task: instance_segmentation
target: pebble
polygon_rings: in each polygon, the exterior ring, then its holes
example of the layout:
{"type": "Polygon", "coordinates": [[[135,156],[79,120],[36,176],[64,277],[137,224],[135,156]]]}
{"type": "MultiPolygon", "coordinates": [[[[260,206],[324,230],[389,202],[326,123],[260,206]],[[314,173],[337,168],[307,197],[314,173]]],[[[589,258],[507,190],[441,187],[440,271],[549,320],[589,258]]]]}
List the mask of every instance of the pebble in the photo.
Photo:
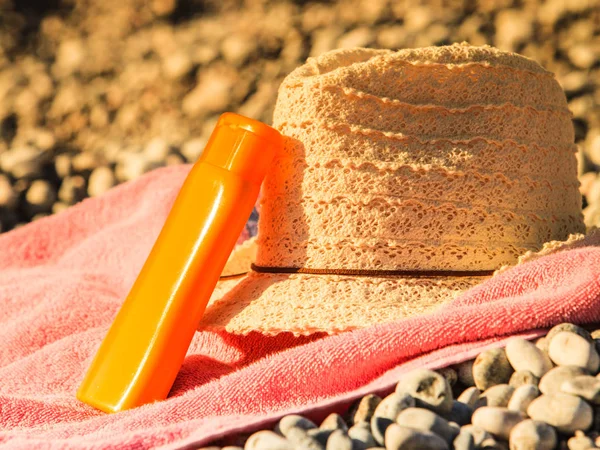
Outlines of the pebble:
{"type": "Polygon", "coordinates": [[[510,433],[515,426],[526,418],[524,414],[518,411],[512,411],[505,407],[490,407],[487,406],[476,409],[472,418],[472,424],[486,431],[499,439],[508,440],[510,433]]]}
{"type": "Polygon", "coordinates": [[[540,379],[539,388],[541,392],[546,395],[550,395],[556,393],[561,392],[561,387],[564,382],[579,376],[590,374],[583,368],[575,366],[558,366],[549,371],[546,375],[540,379]]]}
{"type": "Polygon", "coordinates": [[[289,441],[275,433],[267,430],[259,431],[251,435],[246,442],[244,446],[244,450],[294,450],[294,446],[289,441]]]}
{"type": "Polygon", "coordinates": [[[455,369],[451,367],[447,367],[445,368],[437,369],[436,372],[442,375],[447,380],[448,384],[452,387],[457,383],[458,377],[457,373],[455,369]]]}
{"type": "Polygon", "coordinates": [[[512,429],[509,437],[510,449],[513,450],[552,450],[556,447],[557,441],[557,436],[553,427],[544,422],[527,419],[519,423],[512,429]]]}
{"type": "Polygon", "coordinates": [[[514,370],[507,359],[505,350],[500,348],[486,350],[478,355],[473,365],[473,378],[476,386],[479,390],[484,391],[495,385],[508,383],[514,370]]]}
{"type": "Polygon", "coordinates": [[[383,399],[377,406],[370,421],[371,425],[371,431],[377,443],[383,445],[384,443],[385,429],[395,421],[399,413],[407,408],[414,407],[416,404],[414,398],[407,394],[399,394],[394,392],[383,399]]]}
{"type": "Polygon", "coordinates": [[[459,401],[455,400],[451,411],[448,417],[452,419],[456,423],[459,425],[465,425],[470,423],[473,411],[473,408],[466,404],[459,401]]]}
{"type": "Polygon", "coordinates": [[[517,388],[523,385],[533,385],[538,386],[540,379],[527,370],[523,371],[518,371],[514,372],[509,381],[509,384],[515,388],[517,388]]]}
{"type": "Polygon", "coordinates": [[[433,433],[425,431],[420,431],[410,428],[401,426],[397,424],[392,424],[386,431],[385,436],[386,450],[449,450],[449,447],[445,440],[433,433]]]}
{"type": "Polygon", "coordinates": [[[427,409],[421,408],[408,408],[401,412],[398,416],[396,420],[399,425],[410,428],[423,431],[430,431],[441,437],[450,445],[456,437],[460,430],[456,427],[450,426],[449,422],[435,413],[427,409]]]}
{"type": "Polygon", "coordinates": [[[514,338],[507,343],[506,350],[506,357],[515,371],[527,371],[531,373],[536,377],[540,378],[553,367],[552,362],[546,353],[541,350],[529,341],[522,338],[514,338]]]}
{"type": "Polygon", "coordinates": [[[473,368],[474,360],[468,360],[453,367],[457,373],[458,381],[466,387],[470,387],[475,386],[475,382],[473,376],[473,368]]]}
{"type": "Polygon", "coordinates": [[[329,437],[326,444],[326,450],[353,450],[353,442],[346,432],[340,429],[334,431],[329,437]]]}
{"type": "Polygon", "coordinates": [[[577,325],[570,323],[562,323],[555,326],[549,330],[547,334],[544,338],[549,345],[551,341],[558,333],[567,331],[577,334],[585,339],[589,342],[593,342],[593,339],[588,331],[581,327],[577,325]]]}
{"type": "Polygon", "coordinates": [[[593,413],[592,408],[584,401],[578,397],[562,393],[556,393],[551,395],[543,395],[532,401],[527,410],[529,417],[535,420],[541,420],[555,427],[560,431],[564,433],[571,434],[578,430],[586,430],[592,425],[593,413]]]}
{"type": "Polygon", "coordinates": [[[52,186],[46,180],[34,180],[31,184],[26,194],[26,200],[35,212],[48,211],[51,209],[52,205],[56,199],[56,194],[52,186]]]}
{"type": "Polygon", "coordinates": [[[582,375],[569,380],[564,381],[559,389],[564,393],[574,395],[579,397],[595,405],[600,405],[600,381],[597,377],[586,375],[582,375]]]}
{"type": "Polygon", "coordinates": [[[299,426],[295,426],[287,429],[285,436],[289,442],[293,444],[295,448],[301,448],[305,450],[325,450],[325,447],[316,439],[308,434],[306,429],[299,426]]]}
{"type": "Polygon", "coordinates": [[[324,419],[319,428],[323,430],[338,430],[347,431],[348,427],[345,421],[340,415],[336,413],[332,413],[324,419]]]}
{"type": "Polygon", "coordinates": [[[492,439],[492,435],[480,427],[476,426],[472,424],[469,424],[461,427],[461,431],[463,430],[470,433],[474,439],[474,443],[476,447],[480,447],[484,441],[489,440],[487,439],[492,439]]]}
{"type": "Polygon", "coordinates": [[[587,450],[591,449],[596,448],[594,441],[589,437],[585,435],[582,431],[578,430],[573,437],[569,438],[567,442],[567,447],[568,445],[569,450],[587,450]]]}
{"type": "Polygon", "coordinates": [[[87,190],[89,197],[95,197],[100,195],[106,192],[116,184],[116,179],[113,172],[109,167],[105,166],[101,166],[93,170],[90,175],[88,182],[88,186],[87,190]]]}
{"type": "Polygon", "coordinates": [[[78,175],[65,177],[62,182],[58,192],[58,198],[64,203],[72,205],[82,200],[86,195],[86,181],[82,176],[78,175]]]}
{"type": "Polygon", "coordinates": [[[474,408],[476,403],[480,396],[481,392],[475,386],[471,386],[466,389],[461,393],[457,399],[457,401],[461,402],[467,405],[472,408],[474,408]]]}
{"type": "Polygon", "coordinates": [[[536,398],[540,396],[540,391],[538,387],[534,385],[529,384],[525,384],[517,388],[512,395],[508,403],[507,407],[509,410],[522,412],[526,415],[527,409],[532,401],[536,398]]]}
{"type": "Polygon", "coordinates": [[[581,367],[587,370],[593,374],[597,373],[600,365],[600,358],[596,350],[594,343],[587,340],[579,335],[572,332],[564,331],[555,335],[550,342],[549,347],[549,356],[555,364],[563,366],[570,365],[581,367]]]}
{"type": "Polygon", "coordinates": [[[396,390],[397,394],[408,394],[414,398],[417,406],[429,409],[442,415],[445,415],[451,412],[453,398],[451,388],[447,380],[443,376],[436,372],[426,369],[416,369],[401,377],[397,385],[396,390]]]}
{"type": "Polygon", "coordinates": [[[11,184],[9,178],[2,174],[0,174],[0,208],[13,208],[17,203],[18,197],[11,184]]]}
{"type": "Polygon", "coordinates": [[[281,418],[275,428],[275,432],[287,437],[287,433],[292,429],[297,429],[308,430],[313,429],[317,427],[313,422],[306,418],[302,416],[298,415],[288,415],[281,418]]]}
{"type": "Polygon", "coordinates": [[[28,146],[12,148],[0,154],[0,170],[11,175],[16,178],[33,178],[42,176],[42,163],[44,162],[45,156],[41,150],[28,146]]]}
{"type": "MultiPolygon", "coordinates": [[[[333,432],[337,430],[316,428],[314,429],[306,430],[306,434],[315,440],[324,447],[326,447],[329,438],[333,432]]],[[[346,431],[344,430],[339,430],[340,431],[346,431]]]]}
{"type": "Polygon", "coordinates": [[[499,384],[489,388],[481,394],[478,401],[477,401],[474,409],[484,406],[494,406],[505,407],[507,406],[512,395],[516,388],[508,384],[499,384]]]}
{"type": "Polygon", "coordinates": [[[374,394],[368,394],[359,400],[351,407],[349,411],[349,415],[351,418],[351,423],[353,424],[361,422],[369,422],[374,414],[375,410],[379,404],[382,400],[381,397],[374,394]]]}
{"type": "Polygon", "coordinates": [[[378,445],[373,436],[371,430],[369,423],[365,422],[361,422],[354,425],[348,430],[348,434],[355,444],[357,444],[362,447],[365,448],[373,447],[378,445]]]}
{"type": "Polygon", "coordinates": [[[462,428],[459,433],[453,442],[453,446],[454,450],[475,450],[475,443],[473,435],[468,431],[462,428]]]}

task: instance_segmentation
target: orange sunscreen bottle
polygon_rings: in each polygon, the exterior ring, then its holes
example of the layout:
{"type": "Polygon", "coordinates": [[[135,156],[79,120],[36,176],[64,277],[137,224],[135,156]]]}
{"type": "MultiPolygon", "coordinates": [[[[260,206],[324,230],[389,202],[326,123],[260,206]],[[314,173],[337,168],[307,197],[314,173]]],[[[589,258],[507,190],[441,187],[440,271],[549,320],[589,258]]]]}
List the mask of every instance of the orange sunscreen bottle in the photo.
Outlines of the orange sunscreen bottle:
{"type": "Polygon", "coordinates": [[[166,398],[179,371],[194,334],[221,273],[258,197],[260,186],[274,156],[282,146],[282,137],[276,130],[260,122],[226,112],[220,118],[198,162],[193,166],[176,199],[164,225],[140,273],[98,351],[77,393],[78,399],[106,412],[116,412],[166,398]]]}

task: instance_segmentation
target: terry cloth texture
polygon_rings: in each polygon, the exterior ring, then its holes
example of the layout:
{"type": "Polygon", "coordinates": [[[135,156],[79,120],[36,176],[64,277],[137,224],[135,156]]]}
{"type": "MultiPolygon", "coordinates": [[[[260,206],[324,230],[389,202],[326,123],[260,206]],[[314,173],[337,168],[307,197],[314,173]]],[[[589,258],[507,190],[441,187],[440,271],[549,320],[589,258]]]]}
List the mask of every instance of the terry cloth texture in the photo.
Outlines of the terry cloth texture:
{"type": "MultiPolygon", "coordinates": [[[[255,262],[258,266],[327,269],[433,271],[491,271],[517,262],[519,255],[540,249],[546,241],[565,240],[572,233],[584,233],[572,121],[565,95],[553,75],[531,59],[492,48],[457,45],[397,51],[364,49],[336,50],[311,59],[282,81],[274,114],[274,125],[285,137],[285,147],[265,179],[255,262]]],[[[242,334],[257,330],[269,335],[287,331],[303,335],[319,331],[332,333],[390,321],[432,310],[487,278],[483,276],[356,276],[258,273],[252,270],[246,278],[220,285],[214,295],[215,305],[202,321],[205,326],[242,334]]]]}
{"type": "Polygon", "coordinates": [[[109,416],[77,401],[74,394],[97,349],[147,257],[190,166],[163,168],[65,211],[0,236],[0,449],[91,449],[196,448],[228,433],[270,426],[282,415],[297,411],[318,421],[331,411],[341,412],[352,400],[372,391],[382,394],[390,392],[401,373],[420,366],[435,368],[468,359],[484,348],[501,344],[500,339],[516,333],[535,336],[531,330],[567,321],[584,323],[600,321],[600,247],[585,247],[546,256],[517,266],[489,280],[433,313],[331,336],[324,334],[295,337],[288,333],[270,337],[256,332],[243,337],[222,332],[197,331],[181,371],[167,400],[109,416]]]}

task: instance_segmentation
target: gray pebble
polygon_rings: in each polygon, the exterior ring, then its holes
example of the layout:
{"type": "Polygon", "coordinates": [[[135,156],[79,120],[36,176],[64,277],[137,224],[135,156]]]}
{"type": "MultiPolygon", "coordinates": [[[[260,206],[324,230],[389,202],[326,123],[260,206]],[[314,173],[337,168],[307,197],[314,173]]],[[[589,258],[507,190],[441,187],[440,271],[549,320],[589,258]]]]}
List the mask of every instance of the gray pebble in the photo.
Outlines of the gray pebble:
{"type": "Polygon", "coordinates": [[[481,407],[474,412],[472,419],[472,423],[488,432],[498,439],[508,440],[510,433],[514,426],[526,418],[526,417],[523,413],[516,411],[512,411],[505,407],[481,407]]]}
{"type": "Polygon", "coordinates": [[[408,373],[401,378],[397,385],[396,390],[397,394],[408,394],[414,398],[417,406],[429,409],[442,415],[448,415],[452,408],[452,392],[448,381],[441,375],[433,371],[426,369],[417,369],[408,373]]]}
{"type": "Polygon", "coordinates": [[[306,418],[302,416],[298,415],[287,415],[280,419],[279,423],[275,426],[275,432],[287,437],[289,430],[298,428],[304,430],[312,429],[317,427],[313,422],[306,418]]]}
{"type": "Polygon", "coordinates": [[[591,438],[587,436],[581,431],[576,431],[574,436],[567,441],[567,445],[569,450],[587,450],[591,449],[596,448],[594,442],[591,438]]]}
{"type": "Polygon", "coordinates": [[[596,405],[600,405],[600,379],[589,375],[583,375],[563,382],[560,388],[562,392],[580,397],[589,402],[596,405]]]}
{"type": "Polygon", "coordinates": [[[347,432],[348,427],[345,421],[340,415],[336,413],[332,413],[324,419],[320,426],[321,430],[335,430],[339,429],[347,432]]]}
{"type": "Polygon", "coordinates": [[[560,431],[564,433],[573,433],[577,430],[586,430],[591,426],[593,418],[593,412],[591,407],[584,401],[578,397],[562,393],[558,393],[551,395],[543,395],[532,401],[528,408],[527,413],[533,420],[541,420],[555,427],[560,431]]]}
{"type": "Polygon", "coordinates": [[[338,429],[338,430],[333,431],[329,437],[326,446],[326,450],[353,450],[353,443],[351,438],[342,430],[338,429]]]}
{"type": "Polygon", "coordinates": [[[385,431],[389,425],[395,421],[399,413],[403,410],[410,407],[414,407],[416,405],[414,398],[407,394],[399,394],[394,392],[383,399],[376,408],[371,419],[371,431],[377,443],[383,446],[384,442],[385,431]]]}
{"type": "Polygon", "coordinates": [[[353,441],[355,447],[359,446],[365,448],[373,447],[378,445],[373,436],[371,432],[370,425],[366,422],[361,422],[352,426],[348,431],[349,436],[353,441]]]}
{"type": "Polygon", "coordinates": [[[540,378],[553,367],[553,365],[548,355],[529,341],[522,338],[514,338],[507,343],[506,350],[506,355],[510,363],[515,371],[529,371],[536,377],[540,378]]]}
{"type": "Polygon", "coordinates": [[[450,445],[458,434],[460,430],[454,427],[450,426],[449,422],[432,411],[422,408],[408,408],[401,412],[397,418],[397,423],[402,426],[424,431],[430,431],[441,437],[450,445]]]}
{"type": "Polygon", "coordinates": [[[560,392],[563,383],[578,376],[589,375],[589,373],[584,369],[574,366],[558,366],[549,371],[549,372],[540,379],[539,388],[542,394],[549,395],[560,392]]]}
{"type": "Polygon", "coordinates": [[[473,410],[470,406],[466,404],[456,400],[453,402],[453,406],[448,418],[453,421],[462,426],[470,423],[473,410]]]}
{"type": "Polygon", "coordinates": [[[456,370],[451,367],[447,367],[445,368],[437,369],[436,372],[442,375],[447,380],[449,385],[452,387],[457,383],[458,377],[456,370]]]}
{"type": "Polygon", "coordinates": [[[514,371],[508,360],[504,349],[497,348],[486,350],[478,355],[473,365],[473,376],[475,384],[482,392],[495,385],[508,383],[512,374],[514,371]]]}
{"type": "Polygon", "coordinates": [[[480,447],[485,440],[492,438],[491,434],[479,427],[472,424],[469,424],[461,427],[461,431],[465,431],[470,433],[473,436],[475,445],[476,447],[480,447]]]}
{"type": "Polygon", "coordinates": [[[385,438],[386,450],[449,450],[448,444],[440,437],[433,433],[424,431],[420,431],[398,425],[393,423],[386,431],[385,438]]]}
{"type": "Polygon", "coordinates": [[[350,419],[349,422],[353,424],[361,422],[370,422],[370,421],[378,404],[382,401],[381,397],[374,394],[368,394],[363,397],[359,400],[353,404],[348,413],[350,419]]]}
{"type": "Polygon", "coordinates": [[[244,446],[244,450],[295,450],[292,444],[284,438],[273,432],[268,430],[262,430],[251,435],[246,442],[244,446]]]}
{"type": "Polygon", "coordinates": [[[564,331],[555,335],[551,341],[549,347],[549,355],[554,363],[561,366],[572,365],[584,368],[593,374],[597,373],[600,365],[600,358],[596,350],[594,343],[589,341],[577,334],[564,331]]]}
{"type": "Polygon", "coordinates": [[[459,396],[457,400],[458,401],[467,405],[473,409],[479,397],[481,392],[475,386],[471,386],[464,390],[459,396]]]}
{"type": "Polygon", "coordinates": [[[589,342],[593,342],[593,339],[591,335],[588,331],[581,327],[571,323],[562,323],[555,326],[549,330],[545,337],[548,345],[557,334],[561,332],[571,332],[577,334],[585,339],[589,342]]]}
{"type": "Polygon", "coordinates": [[[461,429],[459,433],[453,442],[453,446],[454,450],[475,450],[475,444],[473,435],[467,430],[461,429]]]}
{"type": "Polygon", "coordinates": [[[470,387],[475,386],[475,382],[473,376],[473,368],[474,360],[468,360],[453,367],[457,373],[458,380],[465,386],[470,387]]]}
{"type": "Polygon", "coordinates": [[[511,450],[552,450],[556,447],[557,441],[557,436],[553,427],[544,422],[527,419],[515,425],[510,434],[509,441],[511,450]]]}
{"type": "Polygon", "coordinates": [[[515,388],[508,384],[499,384],[489,388],[480,395],[479,399],[476,403],[475,409],[484,406],[492,406],[505,407],[508,405],[509,401],[515,390],[515,388]]]}
{"type": "Polygon", "coordinates": [[[532,401],[540,395],[539,387],[530,384],[526,384],[521,386],[515,390],[507,406],[510,410],[514,411],[518,411],[526,414],[527,409],[532,401]]]}
{"type": "Polygon", "coordinates": [[[527,370],[521,371],[515,371],[512,375],[508,383],[515,388],[515,389],[523,385],[533,385],[537,386],[539,384],[540,378],[535,376],[531,372],[527,370]]]}

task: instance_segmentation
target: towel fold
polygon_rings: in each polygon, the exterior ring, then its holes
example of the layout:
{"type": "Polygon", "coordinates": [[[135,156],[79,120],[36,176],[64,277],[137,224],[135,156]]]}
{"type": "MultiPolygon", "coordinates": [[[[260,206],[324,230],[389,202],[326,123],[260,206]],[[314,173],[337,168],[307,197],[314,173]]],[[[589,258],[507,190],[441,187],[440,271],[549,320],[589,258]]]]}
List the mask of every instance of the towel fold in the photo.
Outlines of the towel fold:
{"type": "Polygon", "coordinates": [[[590,246],[553,254],[513,268],[471,290],[433,314],[332,336],[321,334],[301,338],[286,334],[269,337],[254,333],[244,336],[198,330],[168,399],[118,414],[105,414],[77,401],[74,394],[98,347],[148,255],[190,166],[162,168],[137,180],[115,188],[102,197],[87,200],[55,216],[48,217],[0,236],[0,447],[49,449],[72,448],[195,448],[227,434],[270,426],[284,414],[299,412],[318,421],[333,411],[341,412],[355,399],[369,392],[390,393],[400,374],[416,367],[437,368],[469,359],[485,348],[501,345],[510,335],[537,336],[541,329],[565,321],[588,323],[600,321],[600,247],[590,246]]]}

